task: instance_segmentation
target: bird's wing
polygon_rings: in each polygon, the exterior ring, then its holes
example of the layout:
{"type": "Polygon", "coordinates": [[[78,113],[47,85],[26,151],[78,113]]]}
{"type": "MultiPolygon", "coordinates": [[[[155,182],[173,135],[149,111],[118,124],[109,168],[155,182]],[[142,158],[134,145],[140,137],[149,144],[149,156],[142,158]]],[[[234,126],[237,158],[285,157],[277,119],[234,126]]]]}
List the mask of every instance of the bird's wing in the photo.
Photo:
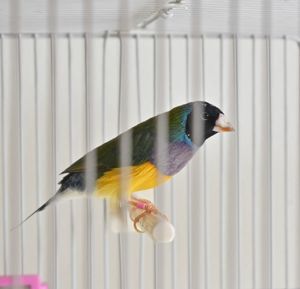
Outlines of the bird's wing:
{"type": "Polygon", "coordinates": [[[152,154],[154,148],[155,142],[155,122],[154,117],[144,122],[123,133],[117,137],[109,141],[89,152],[84,156],[75,162],[69,167],[62,172],[62,174],[69,173],[74,173],[85,172],[87,167],[87,163],[89,159],[91,160],[90,165],[92,165],[91,170],[96,169],[100,175],[106,171],[120,166],[120,146],[122,137],[126,138],[131,139],[132,162],[130,163],[133,165],[138,165],[143,163],[149,160],[152,154]]]}

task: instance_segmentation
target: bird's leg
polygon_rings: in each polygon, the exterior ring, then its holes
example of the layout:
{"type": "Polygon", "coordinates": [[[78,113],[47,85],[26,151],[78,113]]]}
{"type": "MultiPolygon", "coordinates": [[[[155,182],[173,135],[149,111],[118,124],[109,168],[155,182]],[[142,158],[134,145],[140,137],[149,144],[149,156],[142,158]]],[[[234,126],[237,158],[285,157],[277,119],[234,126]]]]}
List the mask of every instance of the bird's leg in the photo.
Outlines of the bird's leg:
{"type": "Polygon", "coordinates": [[[149,210],[151,207],[151,209],[155,209],[157,210],[153,203],[150,201],[146,199],[139,199],[135,197],[131,197],[131,201],[129,201],[129,203],[139,209],[145,210],[149,210]]]}

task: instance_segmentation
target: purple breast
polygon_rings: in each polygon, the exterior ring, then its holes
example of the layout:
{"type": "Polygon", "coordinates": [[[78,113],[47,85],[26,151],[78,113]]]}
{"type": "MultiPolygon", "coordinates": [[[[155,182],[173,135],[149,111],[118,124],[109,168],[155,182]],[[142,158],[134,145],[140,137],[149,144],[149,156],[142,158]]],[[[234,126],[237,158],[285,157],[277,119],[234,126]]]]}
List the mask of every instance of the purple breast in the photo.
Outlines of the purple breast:
{"type": "Polygon", "coordinates": [[[157,152],[153,157],[151,161],[159,170],[162,173],[166,175],[173,175],[179,172],[187,163],[192,157],[196,151],[192,146],[183,142],[174,142],[170,143],[163,148],[160,148],[157,152]]]}

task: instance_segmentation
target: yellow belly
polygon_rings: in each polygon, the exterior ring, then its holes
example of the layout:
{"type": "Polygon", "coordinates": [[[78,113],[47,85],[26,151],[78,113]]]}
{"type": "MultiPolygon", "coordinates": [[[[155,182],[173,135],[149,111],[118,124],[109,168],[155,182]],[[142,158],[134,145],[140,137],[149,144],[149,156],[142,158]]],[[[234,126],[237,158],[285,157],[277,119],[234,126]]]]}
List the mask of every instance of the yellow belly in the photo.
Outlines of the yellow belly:
{"type": "Polygon", "coordinates": [[[97,180],[96,185],[96,189],[95,193],[97,196],[106,197],[120,198],[121,194],[128,193],[128,197],[134,192],[140,191],[148,189],[153,188],[169,180],[171,176],[164,175],[159,172],[154,165],[148,162],[141,165],[128,167],[123,169],[117,168],[111,170],[105,173],[102,177],[97,180]]]}

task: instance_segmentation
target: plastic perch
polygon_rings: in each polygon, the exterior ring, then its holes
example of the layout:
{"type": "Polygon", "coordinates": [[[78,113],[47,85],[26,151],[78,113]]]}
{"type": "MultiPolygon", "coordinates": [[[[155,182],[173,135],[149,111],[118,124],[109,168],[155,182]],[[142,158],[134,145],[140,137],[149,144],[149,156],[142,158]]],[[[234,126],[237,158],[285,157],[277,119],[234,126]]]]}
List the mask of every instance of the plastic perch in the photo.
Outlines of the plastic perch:
{"type": "Polygon", "coordinates": [[[134,198],[129,201],[129,211],[130,217],[134,224],[134,227],[137,232],[142,233],[147,232],[155,242],[166,243],[173,241],[175,234],[175,230],[172,224],[169,222],[167,217],[160,212],[154,205],[154,204],[147,200],[134,198]]]}

